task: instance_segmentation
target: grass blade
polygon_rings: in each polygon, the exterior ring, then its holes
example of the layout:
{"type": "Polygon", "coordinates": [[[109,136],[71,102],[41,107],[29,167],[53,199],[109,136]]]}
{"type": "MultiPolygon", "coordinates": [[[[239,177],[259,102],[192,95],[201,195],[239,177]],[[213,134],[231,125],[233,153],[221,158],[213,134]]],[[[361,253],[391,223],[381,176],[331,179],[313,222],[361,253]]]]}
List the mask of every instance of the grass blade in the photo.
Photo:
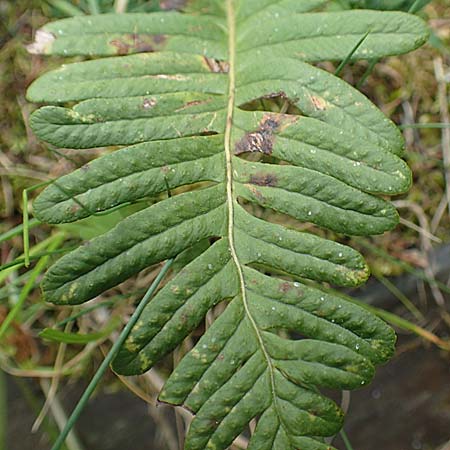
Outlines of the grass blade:
{"type": "MultiPolygon", "coordinates": [[[[23,306],[30,292],[33,288],[38,277],[43,271],[46,268],[49,257],[50,256],[46,255],[41,258],[31,272],[30,276],[27,281],[20,293],[19,298],[17,302],[13,307],[3,322],[0,327],[0,340],[3,338],[12,322],[13,322],[19,313],[23,306]]],[[[49,247],[50,251],[54,250],[61,244],[64,239],[64,235],[59,235],[49,247]]]]}
{"type": "MultiPolygon", "coordinates": [[[[0,243],[1,243],[10,239],[23,233],[23,223],[5,232],[0,235],[0,243]]],[[[28,221],[28,229],[34,228],[35,227],[41,224],[41,222],[36,219],[32,219],[28,221]]]]}
{"type": "Polygon", "coordinates": [[[100,8],[97,0],[88,0],[88,5],[90,13],[91,14],[93,15],[100,14],[100,8]]]}
{"type": "Polygon", "coordinates": [[[110,335],[113,330],[117,327],[119,323],[115,317],[108,325],[98,332],[94,333],[83,334],[77,333],[70,333],[59,330],[49,328],[45,328],[42,332],[39,333],[39,336],[44,339],[56,342],[60,342],[68,344],[86,344],[90,342],[96,341],[110,335]]]}
{"type": "Polygon", "coordinates": [[[173,263],[173,259],[169,259],[165,264],[139,304],[129,321],[120,334],[118,339],[113,345],[81,397],[65,426],[51,450],[60,450],[66,439],[69,433],[75,424],[100,380],[115,356],[117,352],[125,341],[131,330],[137,322],[143,310],[173,263]]]}
{"type": "Polygon", "coordinates": [[[54,325],[55,329],[63,326],[70,322],[71,322],[88,313],[99,308],[104,307],[108,307],[116,303],[112,300],[108,300],[86,308],[83,308],[82,310],[59,322],[54,325]]]}
{"type": "Polygon", "coordinates": [[[390,291],[404,306],[417,320],[424,320],[424,316],[420,311],[406,295],[399,289],[388,279],[380,274],[373,273],[374,277],[390,291]]]}
{"type": "Polygon", "coordinates": [[[339,65],[335,71],[334,75],[339,76],[344,68],[350,60],[354,54],[363,43],[370,33],[370,29],[366,33],[357,43],[346,57],[339,65]]]}
{"type": "Polygon", "coordinates": [[[399,328],[417,335],[434,344],[443,350],[450,352],[450,341],[442,339],[433,333],[397,315],[376,307],[369,305],[363,301],[336,291],[332,289],[324,289],[326,291],[342,297],[346,300],[370,311],[390,324],[399,328]]]}
{"type": "Polygon", "coordinates": [[[84,12],[79,8],[70,2],[69,1],[61,0],[47,0],[47,3],[51,5],[53,7],[57,9],[64,14],[71,17],[73,16],[77,16],[84,15],[84,12]]]}
{"type": "Polygon", "coordinates": [[[346,450],[354,450],[347,435],[343,429],[342,429],[340,433],[341,437],[344,442],[344,444],[346,448],[346,450]]]}
{"type": "Polygon", "coordinates": [[[376,58],[371,60],[370,61],[369,65],[361,78],[358,82],[356,86],[357,89],[360,89],[364,84],[373,71],[376,65],[379,61],[380,60],[376,58]]]}
{"type": "Polygon", "coordinates": [[[24,257],[24,261],[25,267],[29,267],[30,263],[29,246],[29,224],[28,201],[28,192],[25,188],[22,193],[23,201],[23,237],[24,257]]]}
{"type": "Polygon", "coordinates": [[[424,124],[419,123],[416,123],[412,124],[407,124],[399,125],[400,130],[407,129],[441,129],[450,128],[450,123],[422,123],[424,124]]]}

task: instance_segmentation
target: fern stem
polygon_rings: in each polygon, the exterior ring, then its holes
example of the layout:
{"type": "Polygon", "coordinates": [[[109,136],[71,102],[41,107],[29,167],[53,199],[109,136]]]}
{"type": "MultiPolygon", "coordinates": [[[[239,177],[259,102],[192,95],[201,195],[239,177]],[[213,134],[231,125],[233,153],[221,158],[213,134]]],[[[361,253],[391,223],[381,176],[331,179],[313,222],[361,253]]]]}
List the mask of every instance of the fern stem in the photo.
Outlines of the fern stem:
{"type": "Polygon", "coordinates": [[[175,260],[172,258],[167,261],[152,284],[149,288],[134,312],[129,321],[122,331],[105,358],[81,397],[51,450],[60,450],[71,430],[77,421],[93,392],[118,351],[123,344],[142,313],[148,302],[155,292],[157,288],[175,260]]]}
{"type": "Polygon", "coordinates": [[[277,402],[274,373],[274,369],[269,355],[264,343],[262,335],[254,318],[249,308],[246,292],[246,286],[242,266],[236,250],[234,236],[234,225],[235,205],[237,205],[233,190],[233,154],[231,140],[233,121],[233,115],[235,106],[236,84],[236,20],[234,6],[234,0],[227,0],[227,20],[229,36],[229,96],[226,125],[224,146],[226,158],[227,188],[228,214],[228,234],[230,253],[238,274],[243,306],[247,317],[254,332],[260,348],[261,353],[266,361],[270,379],[271,392],[273,400],[274,407],[281,425],[283,425],[277,402]]]}

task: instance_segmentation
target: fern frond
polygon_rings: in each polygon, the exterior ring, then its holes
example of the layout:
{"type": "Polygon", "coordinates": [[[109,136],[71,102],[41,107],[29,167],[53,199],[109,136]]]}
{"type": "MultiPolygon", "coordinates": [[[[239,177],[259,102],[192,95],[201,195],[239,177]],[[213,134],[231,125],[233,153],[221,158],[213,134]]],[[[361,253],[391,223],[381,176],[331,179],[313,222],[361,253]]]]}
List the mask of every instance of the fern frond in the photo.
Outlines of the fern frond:
{"type": "Polygon", "coordinates": [[[174,2],[181,12],[76,17],[46,25],[30,48],[32,52],[61,55],[111,56],[67,65],[44,75],[29,87],[28,99],[49,104],[34,113],[30,122],[36,134],[49,143],[66,148],[88,148],[113,145],[122,147],[53,182],[34,202],[36,218],[49,223],[70,222],[188,185],[189,189],[147,207],[121,221],[116,227],[59,259],[48,271],[42,284],[46,300],[59,304],[78,304],[92,298],[151,265],[198,246],[196,256],[152,299],[115,361],[114,370],[124,374],[143,373],[180,344],[201,323],[209,310],[226,299],[229,305],[175,369],[160,395],[162,401],[188,407],[196,414],[186,441],[186,450],[226,449],[254,417],[259,422],[249,444],[249,450],[329,449],[321,437],[335,434],[343,424],[340,408],[320,393],[319,388],[353,389],[369,383],[375,367],[392,355],[395,339],[393,331],[373,314],[321,290],[319,282],[351,287],[366,281],[369,272],[360,254],[349,247],[254,216],[249,206],[255,205],[347,235],[377,235],[396,226],[398,219],[395,209],[377,194],[390,195],[407,191],[411,173],[401,157],[404,143],[396,127],[365,97],[343,81],[308,63],[316,61],[344,59],[358,41],[371,30],[353,58],[375,58],[410,51],[425,42],[428,31],[420,19],[406,14],[365,11],[334,13],[313,12],[326,2],[319,0],[197,0],[174,2]],[[290,105],[287,111],[256,110],[255,101],[279,96],[290,105]]]}

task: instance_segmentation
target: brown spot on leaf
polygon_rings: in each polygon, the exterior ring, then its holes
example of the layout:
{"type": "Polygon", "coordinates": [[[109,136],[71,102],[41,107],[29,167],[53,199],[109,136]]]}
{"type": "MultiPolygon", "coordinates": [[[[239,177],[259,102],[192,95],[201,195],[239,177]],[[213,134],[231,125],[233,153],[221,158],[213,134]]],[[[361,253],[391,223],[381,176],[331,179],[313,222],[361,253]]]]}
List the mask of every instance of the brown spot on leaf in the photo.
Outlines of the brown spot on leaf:
{"type": "Polygon", "coordinates": [[[252,174],[250,178],[250,183],[253,184],[261,186],[276,186],[278,180],[276,176],[274,174],[266,173],[258,173],[256,174],[252,174]]]}
{"type": "Polygon", "coordinates": [[[187,314],[186,313],[182,313],[180,319],[181,323],[184,325],[186,325],[188,323],[188,319],[189,319],[187,314]]]}
{"type": "Polygon", "coordinates": [[[206,104],[212,101],[212,100],[210,97],[209,99],[201,100],[196,100],[188,102],[181,107],[175,110],[175,112],[178,112],[189,108],[195,106],[203,104],[206,104]]]}
{"type": "Polygon", "coordinates": [[[113,39],[115,40],[111,40],[110,43],[111,45],[117,48],[117,49],[116,53],[119,55],[124,55],[128,54],[129,46],[125,43],[122,41],[118,39],[113,39]]]}
{"type": "Polygon", "coordinates": [[[142,104],[142,107],[145,109],[149,109],[154,107],[157,103],[157,102],[155,99],[151,98],[149,99],[145,98],[142,104]]]}
{"type": "Polygon", "coordinates": [[[266,116],[261,123],[259,130],[245,134],[243,138],[236,144],[235,153],[237,155],[247,152],[259,152],[268,155],[272,153],[274,142],[274,133],[278,128],[280,124],[279,119],[275,116],[266,116]]]}
{"type": "Polygon", "coordinates": [[[265,202],[265,198],[261,191],[258,189],[253,186],[255,185],[248,184],[244,185],[249,189],[258,201],[259,202],[262,204],[265,202]]]}
{"type": "Polygon", "coordinates": [[[167,39],[165,35],[161,34],[157,34],[153,36],[153,42],[158,45],[163,44],[166,40],[167,39]]]}
{"type": "Polygon", "coordinates": [[[279,289],[281,292],[285,293],[292,289],[292,285],[288,282],[284,282],[280,284],[279,289]]]}
{"type": "Polygon", "coordinates": [[[78,212],[81,208],[81,206],[77,203],[75,203],[71,205],[69,212],[72,214],[74,214],[78,212]]]}
{"type": "Polygon", "coordinates": [[[167,39],[165,35],[158,34],[156,35],[149,35],[133,33],[123,35],[123,37],[119,39],[112,39],[109,44],[116,48],[116,53],[119,55],[125,55],[130,53],[153,52],[161,49],[167,39]]]}
{"type": "Polygon", "coordinates": [[[315,96],[310,96],[311,101],[315,108],[318,110],[322,111],[326,109],[327,107],[327,103],[323,98],[315,96]]]}
{"type": "Polygon", "coordinates": [[[257,131],[247,133],[243,137],[235,146],[235,154],[239,155],[246,152],[259,152],[268,155],[272,153],[275,140],[275,133],[281,131],[288,126],[297,121],[299,117],[287,114],[281,114],[266,114],[263,118],[257,131]]]}
{"type": "Polygon", "coordinates": [[[210,71],[216,73],[228,73],[229,71],[229,64],[228,62],[215,59],[204,56],[203,58],[205,63],[210,71]]]}

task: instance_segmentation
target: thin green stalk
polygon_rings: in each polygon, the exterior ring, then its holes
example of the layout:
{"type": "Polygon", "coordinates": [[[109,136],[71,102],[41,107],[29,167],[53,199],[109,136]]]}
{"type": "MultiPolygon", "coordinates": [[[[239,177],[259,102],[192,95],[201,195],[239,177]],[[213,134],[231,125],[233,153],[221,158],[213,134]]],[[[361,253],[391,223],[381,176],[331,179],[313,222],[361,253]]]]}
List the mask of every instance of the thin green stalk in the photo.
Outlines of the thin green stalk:
{"type": "Polygon", "coordinates": [[[420,311],[404,293],[399,289],[389,280],[385,277],[379,274],[373,273],[374,277],[390,291],[405,307],[417,320],[424,320],[424,316],[420,311]]]}
{"type": "Polygon", "coordinates": [[[53,7],[57,9],[64,14],[68,16],[77,16],[84,15],[84,12],[79,8],[72,3],[68,1],[64,0],[47,0],[47,4],[48,3],[53,7]]]}
{"type": "Polygon", "coordinates": [[[435,285],[441,289],[444,293],[450,294],[450,287],[443,283],[438,280],[434,280],[427,276],[423,270],[416,269],[409,264],[405,262],[393,257],[388,253],[380,248],[376,247],[365,240],[358,238],[353,238],[357,243],[366,248],[373,253],[395,264],[400,267],[408,273],[430,284],[435,285]]]}
{"type": "MultiPolygon", "coordinates": [[[[30,253],[29,259],[30,262],[38,259],[44,256],[50,256],[55,254],[59,254],[68,252],[77,248],[77,246],[70,246],[51,251],[47,251],[39,253],[36,253],[33,257],[30,253]]],[[[0,267],[0,272],[9,268],[25,265],[25,258],[18,258],[14,260],[1,266],[0,267]]]]}
{"type": "MultiPolygon", "coordinates": [[[[59,399],[55,394],[50,403],[48,403],[51,414],[55,422],[59,429],[63,427],[67,420],[67,416],[59,399]]],[[[68,450],[84,450],[84,449],[78,437],[72,429],[68,436],[65,444],[68,450]]],[[[41,381],[41,387],[48,402],[50,394],[50,388],[51,384],[49,380],[43,379],[41,381]]],[[[46,404],[44,403],[44,409],[46,404]]],[[[42,408],[41,412],[44,410],[42,408]]]]}
{"type": "Polygon", "coordinates": [[[139,202],[127,202],[116,206],[109,209],[105,211],[100,212],[96,212],[92,211],[77,198],[70,195],[64,188],[64,187],[55,181],[51,183],[58,188],[61,192],[73,201],[80,206],[80,208],[87,212],[90,216],[105,216],[110,214],[115,211],[139,202]]]}
{"type": "MultiPolygon", "coordinates": [[[[59,239],[60,236],[64,236],[64,233],[60,232],[51,236],[44,240],[36,244],[30,251],[30,259],[33,260],[40,252],[44,252],[55,240],[59,239]]],[[[16,266],[15,262],[17,259],[14,261],[0,266],[0,284],[17,269],[13,267],[16,266]]],[[[21,259],[24,263],[24,256],[25,255],[21,254],[18,259],[21,259]]],[[[40,256],[45,256],[44,254],[40,256]]]]}
{"type": "Polygon", "coordinates": [[[56,149],[48,147],[47,149],[50,153],[55,154],[60,157],[72,163],[75,167],[79,168],[80,167],[79,162],[75,159],[56,149]]]}
{"type": "Polygon", "coordinates": [[[22,193],[23,201],[23,237],[24,257],[24,261],[25,267],[29,267],[30,263],[29,248],[29,224],[28,201],[28,194],[27,189],[24,189],[22,193]]]}
{"type": "Polygon", "coordinates": [[[340,432],[341,437],[344,442],[346,449],[347,450],[354,450],[347,435],[343,429],[340,432]]]}
{"type": "MultiPolygon", "coordinates": [[[[25,285],[22,289],[19,296],[17,303],[13,307],[3,322],[0,327],[0,341],[3,337],[11,324],[17,316],[21,310],[30,292],[33,288],[38,277],[44,270],[48,262],[49,256],[43,256],[38,262],[31,272],[31,273],[25,285]]],[[[54,250],[60,245],[64,238],[64,235],[60,235],[58,239],[55,239],[53,243],[49,246],[49,250],[54,250]]]]}
{"type": "Polygon", "coordinates": [[[351,303],[355,304],[369,311],[394,326],[422,337],[442,349],[450,352],[450,341],[441,339],[431,332],[397,315],[376,307],[369,305],[363,301],[332,289],[324,288],[324,291],[343,298],[351,303]]]}
{"type": "Polygon", "coordinates": [[[0,450],[7,450],[6,444],[7,426],[7,412],[8,408],[7,399],[7,394],[6,377],[4,372],[0,368],[0,450]]]}
{"type": "Polygon", "coordinates": [[[69,344],[87,344],[91,342],[97,341],[106,337],[110,335],[119,325],[120,321],[117,317],[113,317],[107,325],[102,329],[97,332],[84,334],[80,333],[71,333],[52,328],[46,328],[38,334],[42,339],[69,344]]]}
{"type": "Polygon", "coordinates": [[[65,441],[67,436],[75,424],[105,372],[121,347],[127,338],[130,332],[139,319],[139,318],[151,297],[152,297],[158,286],[172,265],[174,259],[168,259],[139,304],[128,322],[113,345],[78,402],[67,422],[65,426],[51,450],[60,450],[65,441]]]}
{"type": "Polygon", "coordinates": [[[23,242],[25,262],[25,267],[29,267],[30,263],[29,256],[29,231],[30,225],[28,209],[28,191],[32,191],[44,186],[48,185],[51,181],[47,181],[35,185],[28,188],[24,189],[22,193],[23,203],[23,242]]]}
{"type": "Polygon", "coordinates": [[[370,60],[369,66],[368,67],[361,78],[358,82],[356,86],[357,89],[360,89],[364,84],[373,71],[376,65],[379,61],[378,57],[374,59],[370,60]]]}
{"type": "Polygon", "coordinates": [[[450,128],[450,123],[422,123],[424,124],[419,123],[415,123],[413,124],[407,124],[399,125],[398,129],[399,128],[403,130],[404,129],[441,129],[450,128]]]}
{"type": "Polygon", "coordinates": [[[422,7],[422,1],[424,0],[416,0],[409,9],[408,12],[409,13],[413,14],[420,10],[422,7]]]}
{"type": "Polygon", "coordinates": [[[369,29],[366,33],[357,43],[346,57],[339,65],[335,71],[334,76],[339,76],[344,68],[353,56],[354,54],[363,43],[371,32],[369,29]]]}
{"type": "Polygon", "coordinates": [[[54,325],[54,328],[58,328],[63,326],[70,322],[71,322],[88,313],[99,308],[113,305],[115,302],[112,300],[108,300],[86,308],[83,308],[82,310],[59,322],[54,325]]]}
{"type": "Polygon", "coordinates": [[[100,14],[100,8],[97,0],[88,0],[88,5],[90,13],[90,14],[94,15],[96,14],[100,14]]]}

